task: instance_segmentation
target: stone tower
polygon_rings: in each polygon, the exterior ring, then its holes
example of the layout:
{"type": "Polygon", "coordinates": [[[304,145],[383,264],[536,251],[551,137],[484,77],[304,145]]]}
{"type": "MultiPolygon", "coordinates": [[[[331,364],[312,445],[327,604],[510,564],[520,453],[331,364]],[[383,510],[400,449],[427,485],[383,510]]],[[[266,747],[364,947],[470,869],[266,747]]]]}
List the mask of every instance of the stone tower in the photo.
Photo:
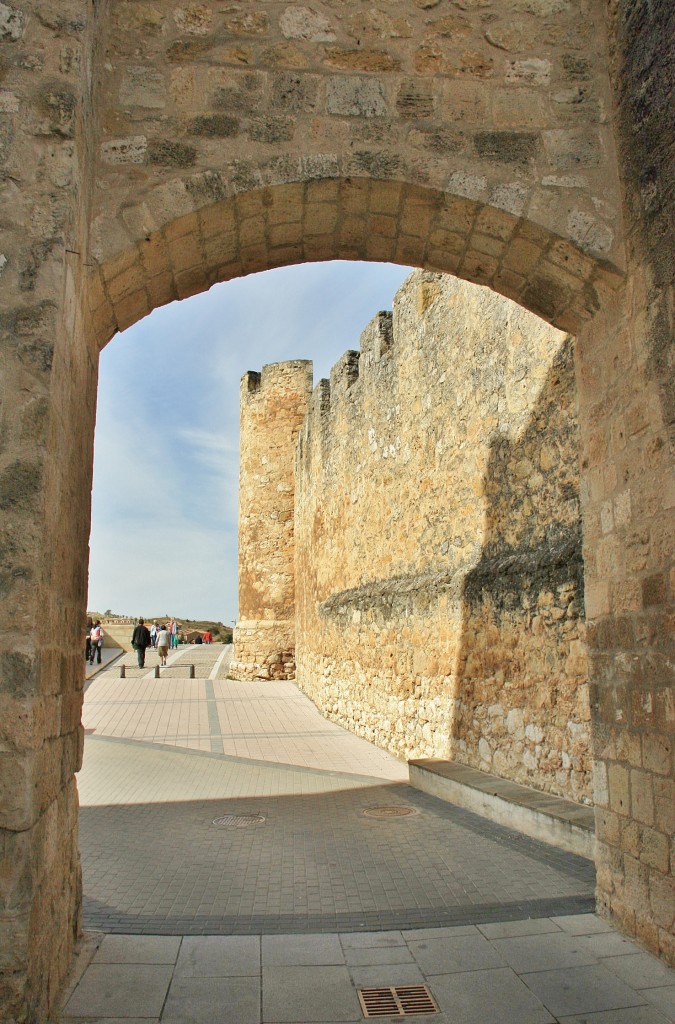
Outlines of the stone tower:
{"type": "Polygon", "coordinates": [[[295,676],[294,471],[296,437],[307,412],[312,389],[312,361],[297,360],[263,366],[262,373],[247,372],[241,382],[240,476],[239,493],[239,619],[234,632],[234,659],[230,667],[230,675],[238,679],[287,679],[295,676]]]}

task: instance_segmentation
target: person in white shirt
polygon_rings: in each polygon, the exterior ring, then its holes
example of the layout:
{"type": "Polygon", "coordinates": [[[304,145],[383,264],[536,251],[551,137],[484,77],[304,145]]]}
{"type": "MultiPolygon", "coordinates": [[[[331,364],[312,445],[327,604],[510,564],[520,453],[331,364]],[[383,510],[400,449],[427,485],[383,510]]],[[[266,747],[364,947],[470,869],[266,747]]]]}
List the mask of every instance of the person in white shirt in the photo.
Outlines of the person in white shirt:
{"type": "Polygon", "coordinates": [[[168,652],[171,641],[169,627],[166,625],[161,626],[157,635],[157,648],[161,666],[166,666],[168,652]]]}

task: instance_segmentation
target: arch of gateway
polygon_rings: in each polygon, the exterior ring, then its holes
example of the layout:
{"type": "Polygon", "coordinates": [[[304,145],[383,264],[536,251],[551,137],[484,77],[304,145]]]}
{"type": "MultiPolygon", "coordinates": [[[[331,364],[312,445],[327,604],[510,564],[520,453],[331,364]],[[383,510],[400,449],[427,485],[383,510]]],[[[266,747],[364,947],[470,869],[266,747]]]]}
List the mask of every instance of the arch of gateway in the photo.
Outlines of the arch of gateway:
{"type": "Polygon", "coordinates": [[[580,441],[585,608],[590,651],[590,721],[597,834],[597,894],[599,909],[666,959],[673,961],[673,595],[673,217],[672,60],[667,41],[675,36],[675,8],[666,0],[228,0],[1,0],[0,5],[0,144],[2,208],[0,227],[0,612],[0,1015],[15,1021],[45,1021],[69,968],[81,913],[76,783],[83,745],[81,629],[85,607],[98,355],[111,338],[158,306],[241,275],[289,264],[332,259],[392,261],[486,285],[575,337],[574,359],[580,441]]]}

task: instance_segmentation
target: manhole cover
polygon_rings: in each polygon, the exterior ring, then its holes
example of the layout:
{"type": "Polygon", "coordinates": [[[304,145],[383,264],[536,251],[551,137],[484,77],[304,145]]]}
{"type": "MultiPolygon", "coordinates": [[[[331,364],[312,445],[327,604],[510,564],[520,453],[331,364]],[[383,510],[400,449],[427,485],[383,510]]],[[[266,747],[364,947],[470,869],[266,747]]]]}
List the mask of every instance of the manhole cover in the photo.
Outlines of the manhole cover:
{"type": "Polygon", "coordinates": [[[383,1017],[401,1017],[419,1014],[432,1014],[438,1012],[438,1008],[427,986],[420,985],[371,988],[357,990],[363,1014],[366,1018],[383,1017]]]}
{"type": "Polygon", "coordinates": [[[397,805],[385,806],[368,808],[363,811],[364,816],[381,819],[386,819],[411,815],[416,813],[415,809],[409,806],[397,805]]]}
{"type": "Polygon", "coordinates": [[[259,814],[242,814],[238,815],[230,814],[213,819],[212,824],[219,828],[244,828],[259,825],[265,822],[265,817],[259,814]]]}

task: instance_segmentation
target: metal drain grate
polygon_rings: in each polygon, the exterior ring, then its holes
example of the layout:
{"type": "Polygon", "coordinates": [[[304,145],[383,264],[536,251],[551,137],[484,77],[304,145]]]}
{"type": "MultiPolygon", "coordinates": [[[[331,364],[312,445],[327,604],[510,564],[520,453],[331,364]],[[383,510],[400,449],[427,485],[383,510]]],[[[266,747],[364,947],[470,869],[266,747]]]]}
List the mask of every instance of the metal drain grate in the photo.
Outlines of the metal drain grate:
{"type": "Polygon", "coordinates": [[[229,814],[213,819],[212,824],[219,828],[244,828],[257,825],[264,823],[266,819],[263,815],[257,814],[229,814]]]}
{"type": "Polygon", "coordinates": [[[393,805],[389,806],[372,807],[364,809],[363,815],[369,817],[381,819],[388,819],[396,817],[401,817],[411,815],[417,813],[415,809],[411,807],[402,805],[393,805]]]}
{"type": "Polygon", "coordinates": [[[405,986],[370,988],[357,990],[363,1014],[365,1018],[386,1017],[401,1017],[422,1014],[430,1014],[440,1012],[427,986],[423,985],[405,986]]]}

